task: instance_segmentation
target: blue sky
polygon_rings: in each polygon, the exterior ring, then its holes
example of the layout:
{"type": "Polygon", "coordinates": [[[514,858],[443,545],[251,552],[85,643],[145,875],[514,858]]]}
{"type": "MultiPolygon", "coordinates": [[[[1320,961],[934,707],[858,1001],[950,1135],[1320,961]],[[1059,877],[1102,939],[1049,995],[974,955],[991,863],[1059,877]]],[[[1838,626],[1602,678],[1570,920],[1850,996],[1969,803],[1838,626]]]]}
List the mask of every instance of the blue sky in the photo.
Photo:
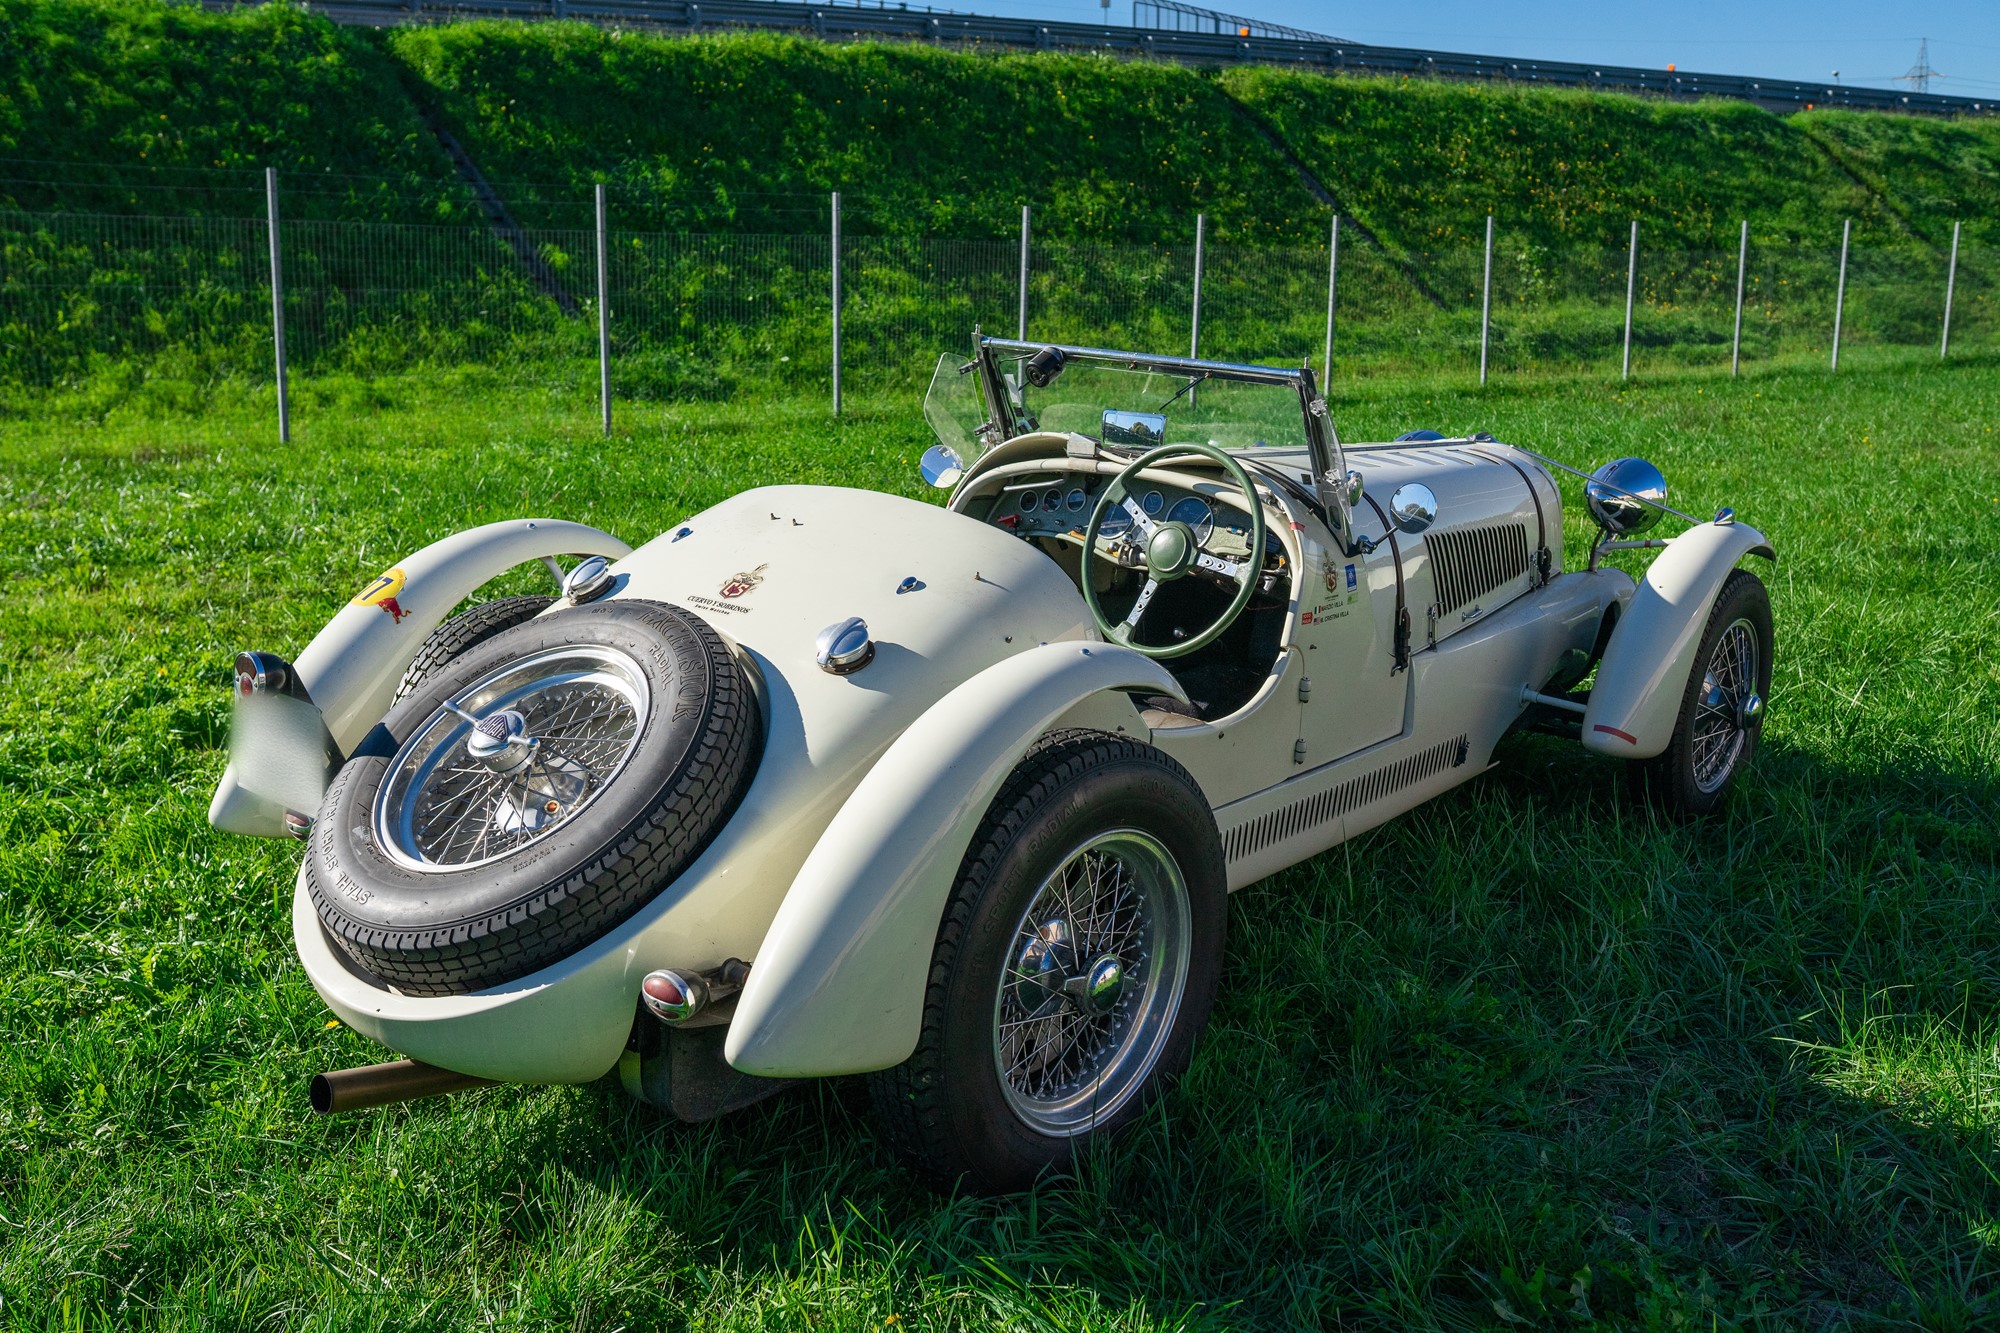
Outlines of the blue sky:
{"type": "MultiPolygon", "coordinates": [[[[1209,6],[1367,43],[1662,68],[1671,62],[1686,70],[1821,81],[1838,68],[1842,82],[1888,87],[1915,62],[1919,38],[1929,37],[1930,64],[1950,77],[1933,82],[1931,91],[1978,97],[2000,96],[2000,0],[1923,0],[1898,4],[1867,0],[1679,0],[1675,3],[1586,3],[1581,0],[1434,0],[1424,5],[1376,0],[1329,4],[1321,0],[1208,0],[1209,6]]],[[[1130,23],[1131,0],[1114,0],[1107,11],[1095,0],[931,0],[940,9],[1088,22],[1130,23]]]]}

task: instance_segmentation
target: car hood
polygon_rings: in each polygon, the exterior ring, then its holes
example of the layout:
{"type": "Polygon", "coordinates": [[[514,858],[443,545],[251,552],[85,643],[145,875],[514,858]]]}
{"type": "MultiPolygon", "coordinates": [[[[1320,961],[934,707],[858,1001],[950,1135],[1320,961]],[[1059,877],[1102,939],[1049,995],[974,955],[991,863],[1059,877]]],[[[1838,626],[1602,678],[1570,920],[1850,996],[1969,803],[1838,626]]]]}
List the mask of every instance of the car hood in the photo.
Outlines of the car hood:
{"type": "Polygon", "coordinates": [[[612,566],[618,579],[611,597],[640,597],[668,603],[699,615],[752,658],[766,685],[794,692],[812,712],[912,717],[966,676],[1039,642],[1093,636],[1085,603],[1055,562],[1019,539],[975,520],[912,499],[866,491],[816,486],[773,486],[746,491],[676,525],[612,566]],[[851,615],[866,620],[877,650],[871,665],[849,676],[833,676],[814,665],[818,632],[851,615]]]}

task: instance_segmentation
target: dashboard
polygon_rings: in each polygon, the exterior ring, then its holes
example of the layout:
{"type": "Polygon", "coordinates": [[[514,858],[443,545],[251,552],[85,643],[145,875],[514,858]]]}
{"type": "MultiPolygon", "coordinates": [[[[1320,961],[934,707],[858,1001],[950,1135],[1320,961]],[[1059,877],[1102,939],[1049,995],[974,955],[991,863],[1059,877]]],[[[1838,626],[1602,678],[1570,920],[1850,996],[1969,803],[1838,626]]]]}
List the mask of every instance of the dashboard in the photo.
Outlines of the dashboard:
{"type": "MultiPolygon", "coordinates": [[[[994,499],[986,521],[1025,538],[1065,538],[1080,543],[1103,487],[1111,480],[1105,476],[1055,473],[1045,477],[1029,477],[1007,484],[994,499]]],[[[1140,482],[1131,492],[1146,513],[1157,520],[1186,522],[1201,546],[1221,556],[1248,554],[1250,519],[1239,506],[1204,489],[1140,482]]],[[[1124,538],[1134,525],[1121,506],[1107,514],[1101,532],[1106,539],[1124,538]]],[[[1265,557],[1282,556],[1283,542],[1267,530],[1265,557]]],[[[1234,498],[1234,489],[1218,485],[1215,489],[1234,498]]]]}

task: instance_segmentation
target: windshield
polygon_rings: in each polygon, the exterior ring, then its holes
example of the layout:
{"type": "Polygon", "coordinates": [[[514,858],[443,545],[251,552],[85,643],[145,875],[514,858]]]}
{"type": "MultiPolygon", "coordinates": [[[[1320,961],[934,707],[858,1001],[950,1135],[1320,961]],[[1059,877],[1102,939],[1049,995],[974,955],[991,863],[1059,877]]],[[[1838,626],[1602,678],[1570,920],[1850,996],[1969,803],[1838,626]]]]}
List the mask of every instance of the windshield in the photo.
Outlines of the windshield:
{"type": "MultiPolygon", "coordinates": [[[[1202,442],[1229,448],[1273,447],[1302,448],[1308,445],[1299,395],[1291,385],[1249,382],[1071,358],[1038,388],[1022,356],[1005,355],[997,359],[998,380],[1008,399],[1014,435],[1039,430],[1087,435],[1108,444],[1144,449],[1163,443],[1202,442]]],[[[924,403],[924,414],[939,443],[960,468],[967,467],[997,440],[983,396],[978,361],[946,353],[938,359],[924,403]]]]}
{"type": "Polygon", "coordinates": [[[961,468],[968,466],[983,452],[982,427],[988,418],[980,393],[975,362],[948,353],[939,357],[923,406],[924,415],[941,445],[955,456],[961,468]]]}
{"type": "Polygon", "coordinates": [[[1036,388],[1016,365],[1010,368],[1019,387],[1019,430],[1040,429],[1089,435],[1106,443],[1144,448],[1163,443],[1208,443],[1227,448],[1268,447],[1304,447],[1307,443],[1299,394],[1288,385],[1249,383],[1073,360],[1045,387],[1036,388]]]}

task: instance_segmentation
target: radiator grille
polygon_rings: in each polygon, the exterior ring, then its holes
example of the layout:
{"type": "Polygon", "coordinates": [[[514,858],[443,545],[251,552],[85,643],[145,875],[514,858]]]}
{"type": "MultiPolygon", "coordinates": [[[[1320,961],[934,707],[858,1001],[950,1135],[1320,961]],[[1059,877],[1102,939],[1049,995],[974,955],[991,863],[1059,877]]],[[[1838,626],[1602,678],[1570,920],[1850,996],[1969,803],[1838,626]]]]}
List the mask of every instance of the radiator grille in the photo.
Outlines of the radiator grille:
{"type": "Polygon", "coordinates": [[[1229,830],[1224,836],[1226,859],[1234,861],[1372,803],[1402,789],[1467,762],[1469,740],[1463,734],[1374,771],[1269,812],[1229,830]]]}
{"type": "Polygon", "coordinates": [[[1525,524],[1507,523],[1483,527],[1449,530],[1425,537],[1431,560],[1439,615],[1444,616],[1474,601],[1529,571],[1528,540],[1525,524]]]}

